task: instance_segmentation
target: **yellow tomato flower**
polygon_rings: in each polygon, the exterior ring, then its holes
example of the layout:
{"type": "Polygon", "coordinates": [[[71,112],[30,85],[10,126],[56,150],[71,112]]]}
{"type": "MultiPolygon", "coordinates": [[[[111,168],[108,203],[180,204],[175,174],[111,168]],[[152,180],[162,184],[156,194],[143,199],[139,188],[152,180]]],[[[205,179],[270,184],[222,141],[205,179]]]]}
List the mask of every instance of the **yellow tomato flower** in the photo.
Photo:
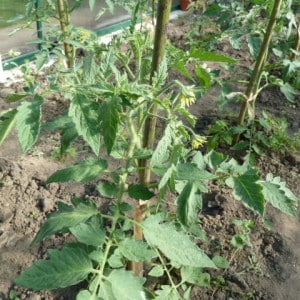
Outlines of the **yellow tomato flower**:
{"type": "Polygon", "coordinates": [[[183,102],[185,106],[189,106],[195,102],[196,101],[196,97],[194,92],[193,89],[195,87],[191,86],[183,86],[181,92],[179,96],[179,99],[183,102]]]}
{"type": "Polygon", "coordinates": [[[204,145],[207,141],[206,137],[205,136],[195,135],[192,141],[192,149],[198,149],[204,145]]]}

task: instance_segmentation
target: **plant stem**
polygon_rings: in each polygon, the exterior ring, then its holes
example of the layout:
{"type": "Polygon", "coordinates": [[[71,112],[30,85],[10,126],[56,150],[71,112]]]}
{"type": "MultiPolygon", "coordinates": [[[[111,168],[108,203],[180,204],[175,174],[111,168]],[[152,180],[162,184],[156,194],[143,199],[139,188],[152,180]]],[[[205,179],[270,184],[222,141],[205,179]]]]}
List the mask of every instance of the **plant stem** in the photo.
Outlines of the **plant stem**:
{"type": "Polygon", "coordinates": [[[68,36],[68,27],[70,23],[70,16],[68,10],[68,4],[66,0],[57,0],[57,6],[59,17],[60,25],[62,33],[62,39],[64,43],[64,47],[65,55],[67,58],[67,65],[70,69],[72,67],[74,63],[73,54],[73,50],[71,45],[65,42],[65,41],[68,36]]]}
{"type": "MultiPolygon", "coordinates": [[[[300,51],[300,16],[298,22],[298,23],[296,31],[296,40],[295,51],[298,52],[300,51]]],[[[294,53],[292,55],[292,60],[296,59],[297,55],[298,54],[294,53]]]]}
{"type": "MultiPolygon", "coordinates": [[[[269,46],[271,41],[272,33],[276,24],[276,20],[278,15],[279,15],[282,2],[282,0],[275,0],[269,22],[264,37],[260,50],[259,54],[256,61],[255,66],[250,79],[245,95],[245,99],[241,107],[238,119],[238,125],[243,125],[245,120],[246,114],[248,113],[250,118],[254,120],[255,112],[255,103],[258,93],[259,86],[260,84],[261,76],[268,53],[269,46]]],[[[235,142],[239,141],[239,136],[235,137],[235,142]]]]}
{"type": "MultiPolygon", "coordinates": [[[[150,84],[152,84],[152,79],[160,64],[164,60],[167,35],[167,25],[169,21],[172,0],[159,0],[157,8],[157,21],[155,31],[155,37],[150,80],[150,84]]],[[[155,102],[150,111],[150,115],[146,118],[143,136],[143,148],[153,149],[155,137],[156,125],[158,106],[155,102]]],[[[141,184],[149,185],[150,179],[150,175],[149,160],[143,159],[139,161],[139,180],[141,184]]],[[[147,205],[145,201],[140,200],[135,209],[134,217],[134,221],[140,223],[142,222],[147,205]]],[[[143,262],[132,262],[132,269],[136,276],[143,276],[143,262]]],[[[134,238],[137,240],[143,240],[143,232],[141,227],[134,225],[134,238]]]]}

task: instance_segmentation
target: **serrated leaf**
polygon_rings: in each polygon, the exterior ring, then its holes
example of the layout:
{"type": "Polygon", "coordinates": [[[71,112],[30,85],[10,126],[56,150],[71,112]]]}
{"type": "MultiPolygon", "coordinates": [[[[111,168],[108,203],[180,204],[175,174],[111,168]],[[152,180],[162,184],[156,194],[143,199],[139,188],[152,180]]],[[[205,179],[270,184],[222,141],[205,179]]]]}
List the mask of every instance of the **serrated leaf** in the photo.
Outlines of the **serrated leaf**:
{"type": "Polygon", "coordinates": [[[203,86],[207,91],[211,86],[211,76],[209,72],[203,68],[199,66],[198,65],[195,69],[195,72],[197,76],[199,83],[203,85],[203,86]]]}
{"type": "Polygon", "coordinates": [[[97,215],[98,211],[96,207],[92,207],[89,205],[79,204],[78,206],[74,207],[69,206],[67,209],[65,206],[63,212],[59,211],[48,215],[48,219],[43,223],[39,231],[33,241],[33,245],[39,242],[43,239],[53,234],[61,231],[64,229],[73,227],[77,225],[86,221],[93,216],[97,215]]]}
{"type": "Polygon", "coordinates": [[[156,266],[152,268],[148,274],[149,276],[156,277],[160,277],[164,275],[164,268],[160,265],[156,265],[156,266]]]}
{"type": "Polygon", "coordinates": [[[177,231],[173,223],[164,223],[160,224],[161,216],[153,215],[143,221],[144,233],[146,239],[148,243],[153,246],[158,248],[164,255],[177,265],[186,266],[202,267],[215,268],[214,264],[206,254],[193,243],[187,235],[182,232],[177,231]]]}
{"type": "Polygon", "coordinates": [[[218,177],[210,173],[203,169],[199,169],[196,164],[190,163],[182,163],[177,165],[176,170],[177,168],[177,172],[176,179],[179,180],[198,181],[208,180],[217,178],[218,177]]]}
{"type": "Polygon", "coordinates": [[[212,52],[206,51],[202,49],[194,48],[193,47],[190,51],[190,55],[191,57],[201,59],[202,61],[206,61],[221,62],[233,63],[237,62],[237,60],[224,55],[222,55],[212,52]]]}
{"type": "Polygon", "coordinates": [[[248,38],[248,45],[250,53],[255,60],[257,58],[261,47],[262,41],[261,36],[257,34],[251,34],[248,38]]]}
{"type": "Polygon", "coordinates": [[[112,287],[112,291],[116,299],[129,300],[144,300],[145,298],[144,292],[143,289],[142,281],[141,279],[134,276],[132,272],[127,271],[120,269],[118,270],[114,270],[109,274],[108,279],[110,282],[112,287]]]}
{"type": "Polygon", "coordinates": [[[139,200],[148,200],[152,198],[155,194],[151,191],[145,185],[139,184],[130,184],[128,187],[128,193],[130,197],[139,200]]]}
{"type": "MultiPolygon", "coordinates": [[[[95,62],[94,55],[96,54],[92,53],[90,53],[84,57],[83,60],[83,75],[86,84],[94,84],[97,77],[98,66],[97,65],[95,62]]],[[[92,34],[91,32],[90,34],[92,34]]]]}
{"type": "Polygon", "coordinates": [[[151,149],[141,148],[142,149],[138,149],[134,152],[133,157],[135,159],[147,159],[151,158],[153,151],[151,149]]]}
{"type": "Polygon", "coordinates": [[[58,182],[67,182],[73,180],[79,182],[86,182],[95,180],[100,174],[108,168],[108,164],[106,160],[102,159],[95,159],[90,157],[85,160],[78,162],[72,166],[57,171],[48,178],[47,183],[58,182]]]}
{"type": "Polygon", "coordinates": [[[0,146],[9,134],[14,127],[16,122],[15,117],[17,113],[17,111],[16,109],[12,109],[5,112],[0,116],[0,146]]]}
{"type": "Polygon", "coordinates": [[[36,70],[39,71],[40,71],[40,70],[44,65],[47,61],[49,59],[48,54],[46,51],[40,51],[36,56],[36,70]]]}
{"type": "Polygon", "coordinates": [[[210,285],[210,275],[202,270],[201,268],[189,267],[182,267],[181,270],[181,274],[182,280],[202,287],[209,287],[210,285]]]}
{"type": "Polygon", "coordinates": [[[101,103],[100,112],[99,112],[101,120],[101,127],[102,133],[104,137],[105,146],[109,155],[111,151],[115,142],[116,137],[120,120],[119,113],[120,115],[121,108],[120,104],[122,100],[118,97],[113,97],[109,99],[105,99],[105,101],[101,103]]]}
{"type": "Polygon", "coordinates": [[[278,209],[282,212],[291,216],[297,216],[296,206],[295,208],[294,206],[295,202],[288,198],[283,190],[280,189],[280,186],[271,182],[264,182],[262,183],[263,187],[263,192],[265,199],[271,203],[274,207],[278,209]]]}
{"type": "Polygon", "coordinates": [[[225,162],[228,157],[222,153],[220,153],[215,151],[211,151],[206,155],[207,162],[210,168],[214,170],[217,170],[220,165],[224,162],[225,162]]]}
{"type": "Polygon", "coordinates": [[[131,238],[127,238],[125,239],[119,243],[119,250],[124,257],[131,261],[143,261],[150,260],[155,257],[157,256],[157,255],[153,249],[149,248],[149,247],[145,242],[137,240],[135,240],[131,238]]]}
{"type": "Polygon", "coordinates": [[[171,286],[166,285],[162,285],[164,286],[161,286],[162,290],[156,290],[156,294],[159,295],[154,299],[157,300],[181,300],[181,298],[176,289],[171,286]]]}
{"type": "Polygon", "coordinates": [[[93,101],[90,101],[85,95],[81,94],[76,94],[71,102],[69,109],[69,115],[74,123],[78,132],[89,145],[92,149],[95,154],[98,155],[100,148],[100,127],[99,108],[99,104],[93,101]]]}
{"type": "Polygon", "coordinates": [[[99,296],[101,297],[101,300],[117,300],[113,294],[112,287],[111,283],[110,282],[106,280],[106,281],[101,282],[100,289],[98,295],[99,296]]]}
{"type": "Polygon", "coordinates": [[[295,97],[297,95],[299,95],[299,92],[293,88],[294,87],[289,84],[290,83],[286,83],[280,87],[280,91],[283,93],[287,100],[293,103],[294,103],[295,97]]]}
{"type": "Polygon", "coordinates": [[[98,187],[96,187],[99,193],[104,197],[109,198],[113,198],[117,195],[118,189],[117,185],[113,183],[105,182],[101,182],[101,183],[96,186],[98,187]]]}
{"type": "Polygon", "coordinates": [[[168,168],[168,169],[164,174],[161,179],[159,183],[159,187],[158,185],[159,190],[160,190],[166,186],[168,182],[172,177],[175,173],[176,171],[176,167],[172,164],[170,168],[168,168]]]}
{"type": "Polygon", "coordinates": [[[44,102],[43,96],[35,95],[31,101],[25,101],[20,104],[17,109],[16,120],[16,128],[18,132],[19,142],[20,140],[21,146],[23,151],[26,152],[31,149],[36,142],[38,138],[40,132],[41,122],[41,115],[42,117],[41,107],[44,102]]]}
{"type": "Polygon", "coordinates": [[[86,279],[89,274],[93,269],[92,263],[87,254],[82,248],[75,248],[67,247],[62,250],[52,250],[48,252],[50,259],[48,260],[35,262],[32,266],[15,279],[16,284],[35,290],[39,290],[48,289],[48,290],[67,287],[67,286],[74,285],[86,279]]]}
{"type": "MultiPolygon", "coordinates": [[[[163,175],[165,172],[165,170],[162,171],[162,167],[168,164],[168,160],[170,156],[170,152],[169,148],[172,144],[173,136],[173,130],[169,123],[165,130],[164,135],[160,140],[157,146],[152,155],[150,163],[151,168],[155,174],[159,175],[163,175]]],[[[168,165],[167,168],[169,167],[168,165]]]]}
{"type": "Polygon", "coordinates": [[[262,215],[264,211],[264,196],[262,192],[263,188],[261,184],[257,183],[259,178],[255,170],[250,170],[237,177],[233,177],[234,194],[238,199],[243,201],[248,207],[262,215]]]}
{"type": "Polygon", "coordinates": [[[177,210],[177,216],[179,220],[183,225],[188,226],[194,223],[197,218],[197,216],[202,207],[202,197],[199,190],[197,185],[193,182],[188,182],[185,186],[180,194],[176,200],[176,203],[178,207],[177,210]]]}
{"type": "Polygon", "coordinates": [[[89,221],[89,222],[85,223],[81,223],[75,226],[70,228],[71,233],[75,236],[78,241],[84,244],[98,247],[102,245],[105,241],[106,236],[101,224],[99,218],[94,218],[89,221]]]}

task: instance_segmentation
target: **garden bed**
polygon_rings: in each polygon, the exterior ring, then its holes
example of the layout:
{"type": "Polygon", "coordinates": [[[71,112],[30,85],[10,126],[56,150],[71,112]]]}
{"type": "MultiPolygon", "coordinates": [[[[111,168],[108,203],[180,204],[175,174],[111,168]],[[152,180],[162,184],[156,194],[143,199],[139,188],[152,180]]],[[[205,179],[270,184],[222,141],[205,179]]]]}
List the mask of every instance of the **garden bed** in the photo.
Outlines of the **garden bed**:
{"type": "MultiPolygon", "coordinates": [[[[211,241],[208,243],[201,242],[201,246],[209,256],[222,255],[230,261],[230,268],[212,272],[212,286],[205,288],[194,288],[191,299],[266,299],[282,299],[297,300],[300,294],[300,243],[299,220],[285,215],[268,206],[266,217],[269,221],[269,230],[262,222],[260,218],[234,199],[231,192],[226,188],[210,184],[208,193],[204,195],[204,209],[199,215],[204,230],[211,241]],[[232,223],[233,219],[252,220],[256,223],[250,234],[252,246],[246,246],[244,250],[235,252],[230,243],[231,238],[239,231],[232,223]]],[[[25,290],[13,284],[13,280],[19,273],[38,259],[44,258],[47,248],[60,248],[64,240],[71,237],[48,238],[34,247],[30,245],[47,213],[54,211],[59,200],[69,202],[71,197],[92,198],[101,207],[108,206],[110,201],[99,196],[93,183],[86,184],[74,183],[59,184],[57,183],[45,184],[46,179],[57,170],[74,162],[73,157],[68,157],[64,163],[53,160],[51,150],[58,142],[58,137],[50,134],[43,135],[29,155],[22,154],[15,132],[5,142],[0,149],[0,266],[0,299],[9,299],[9,291],[13,290],[20,299],[74,299],[76,292],[81,287],[76,287],[49,292],[37,292],[25,290]]],[[[263,176],[270,172],[282,179],[296,196],[300,197],[300,154],[279,154],[269,153],[259,158],[258,162],[263,176]]],[[[286,117],[290,125],[289,132],[294,133],[299,131],[300,102],[299,95],[292,107],[276,87],[262,92],[257,103],[257,111],[264,110],[274,117],[286,117]]],[[[217,108],[218,89],[212,89],[196,103],[191,106],[190,110],[197,118],[197,133],[202,134],[217,119],[222,117],[217,108]]],[[[170,39],[173,43],[185,46],[184,37],[188,28],[182,18],[173,22],[169,28],[170,39]]],[[[66,103],[57,96],[49,99],[44,118],[52,118],[66,103]]],[[[7,87],[1,86],[0,110],[8,108],[4,99],[5,95],[22,89],[22,82],[7,87]]],[[[250,61],[235,50],[225,54],[239,59],[240,69],[250,61]]],[[[76,147],[79,154],[83,156],[88,150],[79,143],[76,147]]]]}

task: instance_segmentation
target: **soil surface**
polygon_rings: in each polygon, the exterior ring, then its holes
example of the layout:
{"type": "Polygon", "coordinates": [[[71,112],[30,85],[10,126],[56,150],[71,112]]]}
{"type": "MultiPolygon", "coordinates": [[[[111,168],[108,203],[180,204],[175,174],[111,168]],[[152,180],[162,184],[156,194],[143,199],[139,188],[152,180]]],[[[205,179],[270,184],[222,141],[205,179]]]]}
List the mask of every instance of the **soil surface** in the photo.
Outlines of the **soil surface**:
{"type": "MultiPolygon", "coordinates": [[[[212,273],[212,286],[208,288],[194,288],[192,292],[192,300],[221,299],[300,300],[300,219],[287,216],[270,207],[267,208],[268,230],[259,217],[242,206],[240,202],[235,200],[229,190],[211,184],[209,193],[204,196],[204,209],[200,215],[204,230],[211,241],[200,246],[211,256],[218,255],[226,256],[230,263],[230,268],[212,273]],[[239,231],[232,223],[233,219],[252,220],[256,223],[251,234],[252,247],[248,246],[242,251],[235,251],[230,243],[231,237],[239,231]],[[225,281],[218,280],[218,276],[223,276],[225,281]]],[[[63,163],[51,158],[51,148],[58,144],[58,136],[43,134],[39,142],[29,154],[23,155],[18,142],[17,135],[14,131],[0,148],[0,299],[9,299],[9,291],[14,290],[20,299],[74,299],[79,287],[53,291],[37,292],[26,290],[14,285],[13,280],[19,273],[38,259],[45,258],[47,248],[60,248],[64,241],[64,237],[49,238],[35,246],[30,245],[47,213],[54,211],[58,201],[68,202],[72,196],[93,198],[99,205],[105,204],[103,199],[98,195],[92,183],[87,185],[75,183],[45,185],[45,181],[53,172],[73,163],[72,157],[63,163]]],[[[300,197],[300,154],[277,155],[271,153],[258,159],[262,177],[270,172],[282,179],[296,196],[300,197]]],[[[262,93],[258,100],[258,111],[264,110],[277,117],[288,117],[291,133],[299,132],[300,112],[300,98],[296,99],[293,107],[287,104],[279,90],[271,89],[262,93]]],[[[200,134],[220,116],[217,106],[218,89],[214,88],[190,108],[192,113],[197,116],[197,129],[200,134]]],[[[188,29],[183,20],[179,19],[173,22],[169,29],[170,39],[185,48],[184,37],[188,29]]],[[[57,96],[49,99],[43,118],[52,118],[65,104],[61,98],[57,96]]],[[[0,110],[8,109],[8,105],[5,101],[5,95],[22,89],[22,81],[8,86],[2,85],[0,92],[0,110]]],[[[241,69],[247,64],[251,63],[247,57],[242,57],[240,52],[229,50],[223,45],[227,54],[239,59],[241,69]]],[[[78,145],[80,151],[84,153],[86,149],[78,145]]]]}

